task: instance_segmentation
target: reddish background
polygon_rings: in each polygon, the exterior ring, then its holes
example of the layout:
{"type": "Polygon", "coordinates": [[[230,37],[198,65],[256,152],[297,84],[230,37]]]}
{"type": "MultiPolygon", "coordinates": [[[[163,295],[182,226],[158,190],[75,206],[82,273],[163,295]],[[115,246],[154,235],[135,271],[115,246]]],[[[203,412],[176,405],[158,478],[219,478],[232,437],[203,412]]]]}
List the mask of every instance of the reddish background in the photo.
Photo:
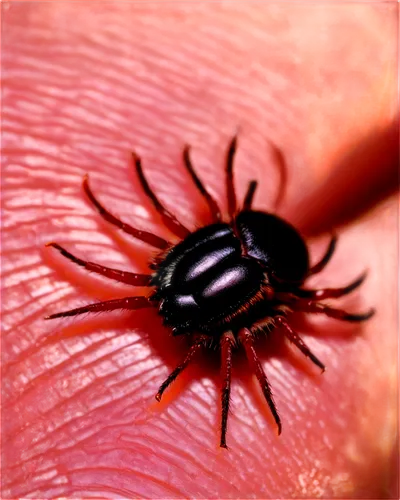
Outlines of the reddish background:
{"type": "Polygon", "coordinates": [[[3,53],[3,98],[2,379],[3,497],[86,497],[195,498],[278,497],[397,498],[397,340],[398,200],[395,194],[398,144],[396,63],[398,8],[396,3],[264,4],[256,2],[140,3],[2,3],[3,53]],[[283,435],[278,438],[266,406],[240,355],[235,362],[227,451],[218,449],[219,402],[217,353],[205,355],[180,378],[159,406],[153,401],[157,388],[185,351],[185,340],[171,339],[154,311],[108,315],[45,323],[42,317],[53,312],[130,293],[127,287],[81,272],[43,244],[53,239],[84,259],[143,273],[152,250],[109,226],[89,207],[81,191],[82,175],[90,173],[93,190],[112,211],[131,224],[171,238],[141,191],[128,161],[132,147],[141,155],[149,178],[160,197],[191,229],[207,222],[208,212],[184,171],[181,159],[183,144],[191,143],[197,171],[220,203],[224,204],[223,159],[228,140],[239,129],[239,146],[235,174],[238,193],[242,196],[249,178],[260,180],[255,207],[268,210],[277,188],[278,177],[268,139],[281,147],[288,163],[287,188],[282,214],[310,235],[313,260],[321,256],[333,224],[341,224],[338,250],[325,272],[311,281],[312,286],[342,286],[369,268],[369,278],[358,292],[339,303],[354,311],[376,306],[377,315],[365,325],[347,325],[321,318],[298,322],[298,329],[328,369],[322,377],[275,333],[270,341],[261,341],[257,348],[272,385],[283,423],[283,435]]]}

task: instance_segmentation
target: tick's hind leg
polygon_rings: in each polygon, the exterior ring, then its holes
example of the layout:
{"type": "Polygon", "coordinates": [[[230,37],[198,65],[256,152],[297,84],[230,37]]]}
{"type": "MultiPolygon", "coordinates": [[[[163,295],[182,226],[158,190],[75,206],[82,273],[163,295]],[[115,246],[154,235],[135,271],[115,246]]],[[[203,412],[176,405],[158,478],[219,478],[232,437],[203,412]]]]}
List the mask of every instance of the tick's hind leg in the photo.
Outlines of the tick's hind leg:
{"type": "Polygon", "coordinates": [[[255,192],[258,184],[257,181],[253,180],[249,182],[248,188],[244,199],[242,211],[247,211],[251,210],[255,192]]]}
{"type": "Polygon", "coordinates": [[[319,273],[323,270],[330,260],[333,254],[336,247],[337,241],[337,237],[334,235],[332,235],[329,245],[324,255],[319,262],[309,269],[308,276],[319,273]]]}
{"type": "Polygon", "coordinates": [[[244,347],[248,361],[259,382],[264,395],[278,428],[278,434],[281,434],[282,426],[281,421],[274,402],[270,385],[254,348],[253,341],[253,336],[248,329],[242,329],[239,333],[239,339],[244,347]]]}
{"type": "Polygon", "coordinates": [[[230,220],[234,220],[233,219],[236,213],[237,204],[236,201],[236,194],[234,185],[233,170],[233,166],[234,158],[236,150],[237,140],[236,136],[234,136],[229,145],[226,158],[226,182],[227,192],[228,208],[228,212],[230,220]]]}
{"type": "Polygon", "coordinates": [[[190,157],[190,150],[189,146],[185,146],[183,154],[184,162],[187,169],[194,183],[201,194],[207,203],[209,207],[213,221],[214,222],[221,221],[222,217],[220,209],[217,203],[204,186],[194,170],[190,157]]]}
{"type": "Polygon", "coordinates": [[[311,351],[296,332],[292,330],[292,329],[288,324],[282,317],[278,317],[276,320],[278,324],[282,325],[284,328],[284,332],[286,336],[289,340],[291,342],[306,356],[316,365],[324,372],[325,370],[325,366],[311,351]]]}
{"type": "Polygon", "coordinates": [[[132,273],[99,265],[95,263],[83,260],[75,256],[56,243],[50,242],[45,245],[50,246],[58,250],[62,255],[78,265],[90,271],[114,280],[134,286],[150,286],[151,275],[132,273]]]}
{"type": "Polygon", "coordinates": [[[341,297],[350,293],[360,286],[364,281],[368,273],[365,273],[348,285],[344,287],[336,288],[332,288],[313,290],[302,289],[298,289],[294,292],[297,297],[312,300],[320,300],[332,298],[337,298],[341,297]]]}
{"type": "Polygon", "coordinates": [[[83,188],[90,201],[102,217],[108,222],[114,225],[122,230],[126,233],[138,239],[151,245],[152,246],[163,250],[170,246],[169,242],[151,233],[137,229],[123,222],[113,215],[97,200],[90,188],[88,180],[88,175],[85,175],[83,182],[83,188]]]}
{"type": "Polygon", "coordinates": [[[118,310],[135,310],[155,306],[147,297],[141,296],[136,297],[129,297],[110,300],[87,305],[74,309],[53,314],[45,317],[46,320],[64,317],[74,316],[89,313],[104,312],[118,310]]]}
{"type": "Polygon", "coordinates": [[[141,159],[134,153],[132,153],[132,156],[141,185],[145,193],[151,200],[153,204],[156,209],[160,214],[164,223],[169,230],[182,239],[186,238],[190,233],[190,231],[178,221],[174,215],[162,205],[150,187],[145,176],[144,175],[141,163],[141,159]]]}
{"type": "Polygon", "coordinates": [[[278,189],[273,206],[273,211],[276,212],[280,206],[284,198],[287,182],[287,167],[285,159],[281,149],[276,146],[275,144],[271,143],[271,145],[275,159],[275,162],[279,170],[279,177],[280,177],[278,189]]]}
{"type": "Polygon", "coordinates": [[[235,344],[235,340],[231,331],[224,333],[220,340],[221,352],[221,375],[223,383],[221,393],[222,418],[221,419],[221,430],[220,447],[227,448],[226,441],[226,434],[230,400],[231,382],[232,356],[232,349],[235,344]]]}
{"type": "Polygon", "coordinates": [[[304,301],[300,300],[293,303],[291,306],[294,310],[309,313],[321,313],[333,318],[344,321],[351,322],[362,322],[368,320],[374,315],[375,311],[372,307],[367,313],[355,314],[349,313],[341,309],[336,309],[320,303],[311,301],[304,301]]]}
{"type": "Polygon", "coordinates": [[[175,368],[167,378],[161,385],[155,397],[157,401],[161,401],[162,396],[164,392],[167,388],[189,364],[196,353],[202,346],[204,346],[207,340],[207,336],[200,335],[195,337],[193,342],[183,361],[175,368]]]}

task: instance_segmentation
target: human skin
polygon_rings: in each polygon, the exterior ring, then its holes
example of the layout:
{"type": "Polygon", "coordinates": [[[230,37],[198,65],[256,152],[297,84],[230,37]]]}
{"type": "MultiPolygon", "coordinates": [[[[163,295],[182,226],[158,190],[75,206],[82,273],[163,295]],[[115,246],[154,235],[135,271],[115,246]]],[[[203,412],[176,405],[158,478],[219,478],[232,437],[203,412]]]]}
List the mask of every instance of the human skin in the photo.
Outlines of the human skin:
{"type": "Polygon", "coordinates": [[[36,3],[3,3],[3,77],[2,398],[2,497],[209,498],[398,498],[396,481],[397,391],[396,349],[397,259],[396,131],[396,3],[360,4],[162,3],[36,3]],[[154,310],[107,314],[44,322],[46,315],[95,301],[147,293],[82,271],[44,244],[55,240],[80,258],[134,272],[146,272],[146,262],[155,250],[105,223],[87,202],[81,189],[82,176],[89,172],[92,190],[112,212],[131,224],[176,242],[144,196],[129,160],[132,148],[141,156],[150,182],[162,200],[190,230],[209,222],[208,210],[184,170],[181,155],[184,144],[190,144],[196,170],[222,207],[226,208],[223,168],[227,143],[238,132],[235,182],[240,200],[251,178],[260,181],[254,207],[270,211],[280,181],[269,140],[281,149],[287,164],[285,197],[278,212],[301,229],[309,241],[313,262],[322,255],[334,225],[340,237],[336,253],[324,272],[307,282],[308,288],[346,285],[368,268],[368,278],[356,293],[334,303],[356,312],[376,307],[376,316],[360,326],[319,317],[292,319],[305,340],[327,367],[323,376],[284,341],[279,331],[257,342],[257,350],[270,381],[283,424],[281,437],[242,355],[235,355],[227,450],[219,449],[219,353],[206,351],[172,386],[159,405],[154,399],[157,388],[186,352],[186,339],[172,339],[154,310]]]}

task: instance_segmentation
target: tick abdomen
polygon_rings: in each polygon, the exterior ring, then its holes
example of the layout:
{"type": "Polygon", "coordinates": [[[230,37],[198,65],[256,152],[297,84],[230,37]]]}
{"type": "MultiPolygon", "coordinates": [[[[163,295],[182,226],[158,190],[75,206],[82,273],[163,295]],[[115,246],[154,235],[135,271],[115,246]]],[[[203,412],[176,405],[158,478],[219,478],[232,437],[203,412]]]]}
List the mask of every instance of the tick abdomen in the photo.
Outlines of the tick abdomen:
{"type": "Polygon", "coordinates": [[[160,312],[166,324],[174,328],[174,333],[184,333],[184,329],[207,331],[211,320],[223,320],[235,311],[236,315],[242,306],[259,293],[265,280],[263,269],[254,259],[250,259],[243,255],[240,241],[229,224],[221,224],[208,226],[192,233],[188,239],[174,247],[159,265],[154,280],[158,285],[157,295],[161,300],[160,312]]]}
{"type": "Polygon", "coordinates": [[[240,212],[235,220],[237,231],[247,255],[263,262],[264,266],[279,280],[291,283],[302,283],[305,279],[309,270],[309,254],[305,242],[299,233],[291,224],[274,214],[253,210],[240,212]]]}

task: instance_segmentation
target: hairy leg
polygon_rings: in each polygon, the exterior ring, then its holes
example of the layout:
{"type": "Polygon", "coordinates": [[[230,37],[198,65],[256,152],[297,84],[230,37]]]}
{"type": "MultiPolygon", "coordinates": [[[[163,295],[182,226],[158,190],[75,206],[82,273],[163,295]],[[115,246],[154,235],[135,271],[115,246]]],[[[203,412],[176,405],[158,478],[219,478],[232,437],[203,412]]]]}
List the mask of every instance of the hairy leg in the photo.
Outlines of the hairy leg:
{"type": "Polygon", "coordinates": [[[328,248],[324,255],[319,262],[312,267],[311,267],[309,271],[308,276],[321,272],[323,270],[330,260],[333,254],[336,247],[337,242],[337,238],[336,235],[332,235],[328,248]]]}
{"type": "Polygon", "coordinates": [[[284,328],[284,332],[286,336],[289,340],[291,342],[306,356],[324,372],[325,370],[325,365],[312,353],[308,347],[296,332],[292,330],[292,329],[283,317],[277,317],[276,321],[278,325],[282,325],[284,328]]]}
{"type": "Polygon", "coordinates": [[[283,154],[280,148],[278,148],[275,144],[271,143],[271,146],[273,151],[275,162],[279,170],[280,181],[278,189],[273,206],[273,210],[277,211],[283,200],[285,194],[287,182],[287,167],[285,159],[283,154]]]}
{"type": "Polygon", "coordinates": [[[145,193],[151,200],[155,208],[159,212],[166,227],[177,236],[183,239],[190,234],[190,231],[178,221],[174,215],[162,205],[150,187],[145,176],[144,175],[141,163],[141,159],[134,153],[132,153],[133,159],[140,182],[141,185],[145,193]]]}
{"type": "Polygon", "coordinates": [[[202,335],[200,335],[195,338],[184,359],[171,373],[167,378],[161,385],[155,397],[157,401],[160,401],[164,392],[167,388],[178,376],[188,365],[191,361],[196,352],[206,343],[207,337],[202,335]]]}
{"type": "Polygon", "coordinates": [[[282,428],[282,424],[273,399],[271,388],[266,375],[262,367],[253,345],[253,336],[248,329],[242,329],[239,333],[239,339],[244,347],[248,361],[259,382],[264,395],[278,428],[278,434],[281,434],[282,428]]]}
{"type": "Polygon", "coordinates": [[[197,175],[192,164],[190,157],[190,148],[187,144],[184,149],[183,156],[185,165],[193,181],[197,188],[200,192],[207,203],[213,220],[213,222],[221,221],[222,217],[221,211],[216,201],[206,189],[197,175]]]}
{"type": "Polygon", "coordinates": [[[135,310],[148,307],[153,307],[154,305],[147,297],[141,296],[136,297],[128,297],[110,300],[91,304],[70,310],[57,313],[45,317],[46,320],[64,317],[80,315],[86,313],[104,312],[118,310],[118,309],[125,310],[135,310]]]}
{"type": "Polygon", "coordinates": [[[298,297],[313,300],[320,300],[332,298],[338,298],[345,295],[350,293],[360,286],[364,281],[368,273],[364,273],[364,274],[348,285],[344,287],[336,288],[331,288],[315,290],[299,289],[294,292],[298,297]]]}
{"type": "Polygon", "coordinates": [[[226,183],[227,191],[228,209],[228,213],[231,221],[233,219],[236,213],[237,204],[236,203],[236,196],[234,184],[233,171],[233,163],[236,150],[237,141],[237,137],[235,135],[231,141],[228,148],[226,160],[226,183]]]}
{"type": "Polygon", "coordinates": [[[353,314],[349,313],[341,309],[337,309],[317,302],[309,301],[304,301],[300,300],[293,303],[292,308],[295,310],[310,313],[321,313],[333,318],[344,321],[353,322],[359,322],[366,321],[374,315],[375,311],[372,307],[367,313],[353,314]]]}
{"type": "Polygon", "coordinates": [[[152,246],[163,250],[170,246],[169,242],[151,233],[134,228],[128,224],[121,221],[109,212],[96,198],[90,188],[88,180],[88,175],[85,175],[83,182],[83,189],[91,202],[99,213],[105,220],[121,229],[128,234],[138,239],[151,245],[152,246]]]}
{"type": "Polygon", "coordinates": [[[53,242],[48,242],[45,247],[50,246],[58,250],[62,255],[78,265],[90,271],[114,280],[134,286],[150,286],[151,275],[133,273],[107,267],[88,261],[83,260],[73,255],[58,244],[53,242]]]}
{"type": "Polygon", "coordinates": [[[221,352],[221,374],[223,383],[221,393],[221,404],[222,408],[221,423],[221,430],[220,447],[227,448],[226,441],[226,434],[230,400],[231,382],[232,356],[232,349],[235,344],[235,340],[232,332],[229,331],[224,333],[220,340],[221,352]]]}
{"type": "Polygon", "coordinates": [[[244,200],[243,205],[243,209],[241,210],[246,211],[251,210],[252,205],[255,192],[258,184],[257,181],[253,180],[249,183],[248,187],[244,200]]]}

